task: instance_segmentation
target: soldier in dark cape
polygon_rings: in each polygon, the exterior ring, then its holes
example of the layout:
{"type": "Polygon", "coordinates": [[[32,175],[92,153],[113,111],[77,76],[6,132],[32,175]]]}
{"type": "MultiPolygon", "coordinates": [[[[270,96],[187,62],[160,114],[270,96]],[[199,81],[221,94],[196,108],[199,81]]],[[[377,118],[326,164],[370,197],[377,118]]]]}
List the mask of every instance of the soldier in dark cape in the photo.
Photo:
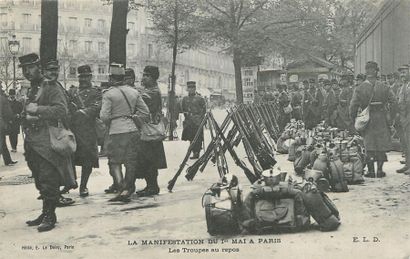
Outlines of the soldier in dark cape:
{"type": "Polygon", "coordinates": [[[21,101],[16,98],[16,90],[14,89],[10,89],[9,92],[9,101],[13,116],[11,120],[11,122],[9,130],[8,129],[9,140],[11,147],[11,152],[16,152],[17,150],[18,138],[20,131],[21,118],[20,117],[23,110],[23,105],[21,101]]]}
{"type": "Polygon", "coordinates": [[[182,140],[188,141],[192,142],[198,130],[199,132],[199,137],[194,146],[192,150],[194,155],[190,159],[195,159],[199,158],[199,154],[202,146],[203,138],[203,129],[199,127],[205,115],[206,111],[206,103],[204,99],[196,92],[196,81],[187,81],[188,96],[183,97],[181,104],[182,108],[185,118],[183,125],[182,140]]]}
{"type": "MultiPolygon", "coordinates": [[[[162,141],[141,141],[141,156],[138,158],[140,161],[137,174],[136,175],[137,178],[144,178],[146,182],[146,186],[143,190],[136,192],[140,196],[150,196],[158,194],[160,191],[158,184],[158,169],[162,169],[167,168],[167,163],[163,143],[162,141]]],[[[159,69],[155,66],[146,66],[143,71],[142,84],[144,88],[142,91],[142,98],[147,105],[150,113],[150,123],[157,124],[162,120],[162,106],[161,93],[157,83],[159,76],[159,69]]]]}

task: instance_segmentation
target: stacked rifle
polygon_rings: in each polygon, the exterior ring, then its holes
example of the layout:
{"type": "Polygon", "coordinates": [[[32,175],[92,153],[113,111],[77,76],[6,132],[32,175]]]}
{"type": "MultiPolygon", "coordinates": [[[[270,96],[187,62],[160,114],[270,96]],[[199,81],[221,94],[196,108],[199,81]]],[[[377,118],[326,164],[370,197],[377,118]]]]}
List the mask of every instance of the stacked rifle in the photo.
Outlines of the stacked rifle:
{"type": "MultiPolygon", "coordinates": [[[[216,165],[219,173],[219,179],[229,172],[225,154],[228,151],[237,166],[241,168],[248,179],[252,183],[259,179],[263,171],[272,168],[276,163],[274,156],[274,150],[276,150],[276,141],[278,140],[280,133],[277,121],[278,113],[278,108],[274,102],[267,103],[244,105],[242,104],[228,110],[228,114],[225,118],[221,125],[218,124],[211,111],[208,111],[201,122],[200,129],[207,125],[211,136],[211,140],[201,157],[191,165],[187,167],[185,178],[190,181],[194,179],[198,171],[203,172],[209,161],[216,165]],[[253,170],[249,169],[248,165],[240,159],[235,150],[240,144],[241,142],[245,150],[248,161],[253,170]]],[[[168,183],[168,190],[172,191],[177,179],[180,175],[185,167],[196,141],[198,141],[201,130],[199,130],[191,143],[185,156],[176,174],[168,183]]]]}

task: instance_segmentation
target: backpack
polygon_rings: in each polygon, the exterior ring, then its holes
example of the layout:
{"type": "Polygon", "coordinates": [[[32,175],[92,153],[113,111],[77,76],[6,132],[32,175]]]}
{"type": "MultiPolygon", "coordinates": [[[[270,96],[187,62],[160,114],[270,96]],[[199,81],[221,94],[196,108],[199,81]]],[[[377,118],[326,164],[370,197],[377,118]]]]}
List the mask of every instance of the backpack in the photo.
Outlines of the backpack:
{"type": "Polygon", "coordinates": [[[339,158],[338,157],[334,157],[330,159],[329,164],[329,179],[328,179],[332,188],[332,191],[337,192],[348,192],[349,190],[347,184],[346,178],[344,175],[344,171],[343,164],[339,158]]]}
{"type": "Polygon", "coordinates": [[[294,163],[294,169],[296,174],[298,175],[302,175],[304,170],[310,163],[310,157],[311,151],[310,151],[305,147],[307,146],[302,146],[298,148],[296,152],[296,157],[294,163]]]}
{"type": "Polygon", "coordinates": [[[363,164],[362,160],[358,157],[354,157],[350,158],[350,161],[343,163],[344,177],[348,184],[356,184],[364,182],[363,173],[363,164]]]}
{"type": "Polygon", "coordinates": [[[203,206],[205,209],[205,213],[207,228],[207,230],[210,235],[227,234],[236,234],[240,232],[238,219],[239,211],[242,207],[242,197],[241,190],[237,187],[221,190],[223,189],[213,188],[212,187],[203,195],[202,202],[203,206]]]}
{"type": "Polygon", "coordinates": [[[332,231],[337,229],[341,223],[340,222],[340,217],[339,212],[333,202],[329,198],[326,194],[320,191],[315,188],[304,188],[312,185],[308,183],[303,189],[303,193],[302,197],[307,210],[314,219],[319,225],[321,231],[332,231]]]}

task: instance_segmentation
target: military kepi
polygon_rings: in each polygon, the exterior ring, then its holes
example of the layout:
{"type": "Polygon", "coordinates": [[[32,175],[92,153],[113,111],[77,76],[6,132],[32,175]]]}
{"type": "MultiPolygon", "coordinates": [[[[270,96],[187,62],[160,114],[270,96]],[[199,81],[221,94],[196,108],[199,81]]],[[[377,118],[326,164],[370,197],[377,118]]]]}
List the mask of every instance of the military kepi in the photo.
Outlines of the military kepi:
{"type": "Polygon", "coordinates": [[[116,63],[111,63],[110,66],[110,75],[115,75],[122,76],[120,75],[124,76],[125,74],[125,66],[124,64],[116,63]]]}
{"type": "Polygon", "coordinates": [[[59,64],[57,60],[52,60],[48,61],[44,66],[44,69],[48,70],[59,69],[59,64]]]}
{"type": "Polygon", "coordinates": [[[88,65],[82,65],[77,68],[78,75],[79,77],[82,76],[87,76],[92,75],[91,67],[88,65]]]}
{"type": "Polygon", "coordinates": [[[40,62],[40,60],[39,56],[35,53],[29,53],[31,54],[24,55],[19,57],[19,63],[20,61],[19,67],[28,66],[26,65],[36,64],[40,62]]]}
{"type": "Polygon", "coordinates": [[[194,81],[188,81],[187,84],[188,89],[189,88],[194,87],[196,87],[196,82],[194,81]]]}
{"type": "Polygon", "coordinates": [[[154,66],[145,66],[143,73],[144,74],[148,75],[154,79],[155,80],[157,80],[159,77],[159,71],[158,67],[154,66]]]}

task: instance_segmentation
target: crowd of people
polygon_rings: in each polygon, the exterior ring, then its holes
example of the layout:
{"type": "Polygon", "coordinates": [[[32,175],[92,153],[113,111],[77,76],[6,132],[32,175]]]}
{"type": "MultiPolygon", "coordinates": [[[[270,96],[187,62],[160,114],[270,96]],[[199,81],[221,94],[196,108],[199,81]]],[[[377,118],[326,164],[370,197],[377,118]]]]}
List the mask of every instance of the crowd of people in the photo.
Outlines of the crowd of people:
{"type": "MultiPolygon", "coordinates": [[[[130,197],[136,190],[136,179],[145,179],[146,187],[135,192],[141,197],[157,195],[160,191],[158,184],[158,169],[168,168],[162,139],[142,140],[143,128],[147,125],[158,125],[164,121],[161,94],[158,87],[159,69],[155,66],[145,66],[140,86],[135,86],[135,72],[123,64],[110,63],[109,82],[103,84],[99,87],[92,84],[92,71],[89,65],[78,66],[78,87],[73,86],[67,90],[58,82],[59,68],[58,60],[41,61],[36,52],[19,57],[19,62],[24,76],[30,83],[30,87],[22,102],[16,101],[14,88],[10,90],[8,100],[3,92],[0,97],[0,126],[1,153],[6,165],[12,165],[18,162],[10,159],[5,136],[9,134],[12,153],[17,151],[17,135],[20,131],[20,124],[24,135],[24,154],[36,186],[40,193],[39,199],[43,201],[42,213],[36,219],[25,222],[30,226],[38,226],[38,231],[47,231],[53,229],[57,220],[55,211],[57,206],[62,206],[74,203],[72,199],[64,198],[63,194],[78,187],[76,171],[76,166],[81,167],[81,175],[79,189],[80,197],[86,197],[90,194],[87,185],[93,168],[99,168],[99,158],[98,145],[101,144],[108,159],[109,172],[114,182],[104,192],[117,194],[108,201],[128,202],[130,197]],[[55,128],[64,129],[75,137],[73,153],[62,153],[55,145],[53,132],[55,128]],[[99,143],[98,126],[104,124],[103,143],[99,143]]],[[[192,81],[187,83],[188,95],[182,99],[180,110],[185,116],[183,135],[183,140],[192,141],[199,128],[200,123],[206,111],[205,101],[196,91],[196,83],[192,81]]],[[[195,149],[193,158],[198,158],[201,142],[195,149]]]]}

